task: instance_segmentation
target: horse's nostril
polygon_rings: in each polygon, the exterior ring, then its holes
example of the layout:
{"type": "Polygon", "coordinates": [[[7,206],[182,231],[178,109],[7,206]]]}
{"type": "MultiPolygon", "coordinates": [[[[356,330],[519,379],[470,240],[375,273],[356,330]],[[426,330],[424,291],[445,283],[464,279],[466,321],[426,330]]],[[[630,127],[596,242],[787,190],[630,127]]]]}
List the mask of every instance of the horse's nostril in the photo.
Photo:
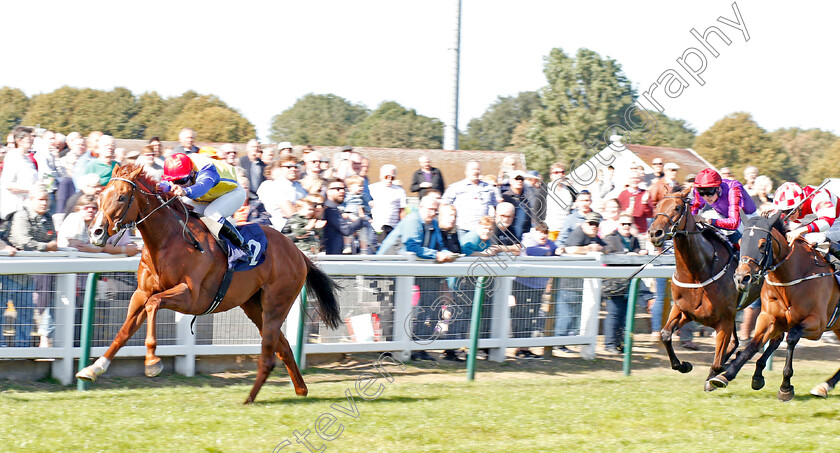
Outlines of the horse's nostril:
{"type": "Polygon", "coordinates": [[[98,236],[102,235],[103,231],[101,228],[98,228],[93,231],[94,236],[98,236]]]}
{"type": "Polygon", "coordinates": [[[663,233],[662,230],[651,230],[650,235],[653,238],[657,238],[661,236],[662,236],[663,233]]]}

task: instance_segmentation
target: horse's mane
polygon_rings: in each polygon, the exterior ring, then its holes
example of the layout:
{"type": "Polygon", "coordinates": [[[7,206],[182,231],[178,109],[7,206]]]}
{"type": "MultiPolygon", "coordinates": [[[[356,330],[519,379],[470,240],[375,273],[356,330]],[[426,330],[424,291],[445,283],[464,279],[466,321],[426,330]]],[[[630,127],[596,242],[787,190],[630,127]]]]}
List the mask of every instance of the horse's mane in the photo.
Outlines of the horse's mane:
{"type": "Polygon", "coordinates": [[[146,173],[142,165],[133,163],[129,163],[122,166],[119,166],[115,175],[115,176],[127,179],[132,179],[129,175],[139,168],[141,171],[133,180],[143,186],[149,191],[156,194],[160,194],[163,198],[167,200],[173,196],[167,193],[159,193],[157,190],[157,186],[158,182],[154,180],[151,176],[146,173]]]}

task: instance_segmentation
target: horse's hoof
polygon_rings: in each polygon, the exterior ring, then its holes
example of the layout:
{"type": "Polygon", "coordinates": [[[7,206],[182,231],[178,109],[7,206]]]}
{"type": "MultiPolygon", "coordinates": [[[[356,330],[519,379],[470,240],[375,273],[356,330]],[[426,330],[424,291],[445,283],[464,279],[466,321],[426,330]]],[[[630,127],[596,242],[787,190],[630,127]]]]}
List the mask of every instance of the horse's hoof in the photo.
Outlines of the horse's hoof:
{"type": "Polygon", "coordinates": [[[815,387],[810,391],[810,394],[822,398],[827,398],[828,393],[831,389],[829,385],[825,381],[815,387]]]}
{"type": "Polygon", "coordinates": [[[784,390],[780,389],[777,395],[778,399],[782,402],[787,402],[791,401],[794,397],[795,394],[793,386],[791,386],[789,391],[785,392],[784,390]]]}
{"type": "Polygon", "coordinates": [[[300,388],[295,388],[295,393],[299,396],[300,396],[304,397],[308,395],[308,388],[305,386],[304,386],[300,388]]]}
{"type": "Polygon", "coordinates": [[[82,380],[91,382],[95,381],[97,377],[96,373],[92,369],[90,366],[83,369],[76,373],[75,377],[82,380]]]}
{"type": "Polygon", "coordinates": [[[765,380],[763,376],[757,376],[759,377],[753,376],[751,386],[753,390],[758,390],[762,389],[765,385],[765,380]]]}
{"type": "Polygon", "coordinates": [[[718,388],[717,387],[713,385],[710,381],[711,380],[707,380],[704,385],[704,391],[707,392],[711,392],[716,390],[718,388]]]}
{"type": "Polygon", "coordinates": [[[150,378],[156,377],[162,372],[163,368],[162,360],[158,359],[155,363],[145,365],[145,375],[150,378]]]}
{"type": "Polygon", "coordinates": [[[677,371],[684,374],[691,372],[693,370],[693,366],[688,362],[682,362],[680,366],[677,367],[677,371]]]}
{"type": "Polygon", "coordinates": [[[244,401],[243,405],[248,405],[253,404],[254,400],[249,397],[244,401]]]}
{"type": "Polygon", "coordinates": [[[727,387],[729,382],[727,378],[722,374],[719,375],[714,377],[709,380],[708,383],[718,388],[725,388],[727,387]]]}

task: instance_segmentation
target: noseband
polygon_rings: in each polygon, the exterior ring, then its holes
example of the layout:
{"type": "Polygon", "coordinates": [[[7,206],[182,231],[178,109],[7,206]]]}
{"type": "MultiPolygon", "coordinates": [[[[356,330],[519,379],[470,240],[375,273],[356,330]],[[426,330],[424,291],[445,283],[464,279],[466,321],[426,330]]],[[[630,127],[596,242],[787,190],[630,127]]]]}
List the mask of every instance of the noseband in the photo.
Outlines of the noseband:
{"type": "Polygon", "coordinates": [[[679,224],[686,216],[689,210],[687,203],[687,199],[680,196],[672,195],[667,195],[662,198],[665,199],[667,198],[678,199],[683,202],[682,206],[680,208],[680,214],[675,221],[668,214],[661,212],[656,213],[655,217],[662,216],[666,218],[671,225],[670,229],[666,233],[666,239],[671,239],[677,236],[682,235],[686,236],[690,234],[698,234],[702,232],[702,230],[692,231],[687,231],[684,225],[683,229],[678,229],[679,224]]]}

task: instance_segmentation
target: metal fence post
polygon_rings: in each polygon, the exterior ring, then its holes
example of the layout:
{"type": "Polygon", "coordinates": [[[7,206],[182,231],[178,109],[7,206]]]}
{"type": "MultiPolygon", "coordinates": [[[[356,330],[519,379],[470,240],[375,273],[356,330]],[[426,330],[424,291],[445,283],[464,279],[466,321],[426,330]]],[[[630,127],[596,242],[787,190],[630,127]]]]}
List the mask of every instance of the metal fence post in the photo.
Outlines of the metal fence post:
{"type": "Polygon", "coordinates": [[[61,358],[54,361],[51,370],[52,376],[64,385],[72,385],[73,379],[75,324],[76,296],[76,274],[58,274],[56,278],[57,297],[54,305],[56,325],[54,346],[61,349],[61,358]]]}
{"type": "Polygon", "coordinates": [[[632,354],[633,332],[635,324],[635,311],[638,292],[638,287],[639,279],[634,277],[631,281],[628,293],[627,308],[625,328],[625,333],[623,371],[625,376],[629,376],[631,371],[632,354]]]}
{"type": "MultiPolygon", "coordinates": [[[[92,339],[92,334],[95,304],[96,290],[97,283],[99,279],[99,273],[89,273],[87,279],[81,327],[81,341],[80,339],[81,352],[78,367],[79,372],[86,367],[90,358],[90,351],[92,339]]],[[[77,390],[82,391],[89,389],[89,382],[77,378],[77,390]]]]}
{"type": "Polygon", "coordinates": [[[301,367],[303,362],[302,357],[304,345],[306,338],[305,334],[306,328],[307,297],[306,287],[305,285],[301,291],[299,299],[300,301],[299,318],[297,323],[296,340],[294,351],[295,360],[299,368],[301,367]]]}
{"type": "Polygon", "coordinates": [[[474,380],[475,369],[475,365],[477,358],[478,346],[478,342],[480,334],[480,324],[482,308],[485,296],[484,288],[487,277],[482,276],[478,278],[475,288],[472,311],[471,322],[470,350],[468,355],[467,364],[467,375],[468,381],[474,380]]]}

